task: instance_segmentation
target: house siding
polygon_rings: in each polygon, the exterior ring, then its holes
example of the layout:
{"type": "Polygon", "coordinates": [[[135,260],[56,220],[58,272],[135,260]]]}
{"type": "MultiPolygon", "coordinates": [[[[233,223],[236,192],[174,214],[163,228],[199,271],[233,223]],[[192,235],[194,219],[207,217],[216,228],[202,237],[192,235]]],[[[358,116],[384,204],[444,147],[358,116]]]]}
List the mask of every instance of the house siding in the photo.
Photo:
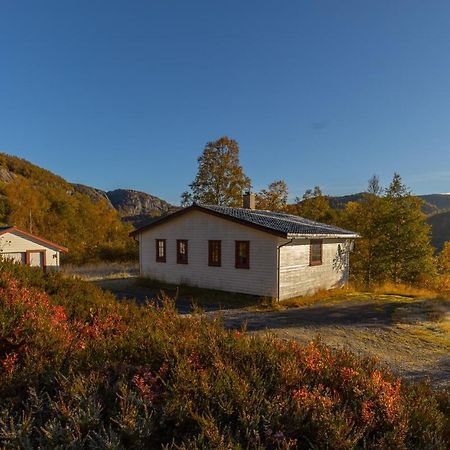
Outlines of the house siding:
{"type": "Polygon", "coordinates": [[[50,248],[41,244],[30,237],[25,238],[13,233],[6,233],[0,236],[0,254],[3,259],[12,259],[18,262],[25,262],[25,255],[27,251],[44,251],[45,255],[46,267],[59,267],[59,251],[50,248]]]}
{"type": "Polygon", "coordinates": [[[310,239],[299,239],[291,242],[285,241],[287,245],[280,247],[280,300],[288,299],[294,297],[313,293],[318,290],[323,289],[329,289],[343,286],[347,282],[349,270],[348,245],[349,240],[341,239],[323,239],[322,265],[310,266],[310,239]],[[339,253],[339,246],[341,250],[339,253]]]}
{"type": "Polygon", "coordinates": [[[187,284],[201,287],[248,294],[271,297],[277,297],[277,245],[280,239],[268,233],[202,212],[193,210],[183,216],[177,217],[139,234],[140,262],[141,275],[147,277],[175,284],[187,284]],[[250,269],[235,268],[235,241],[250,241],[250,269]],[[221,240],[221,267],[208,266],[208,240],[221,240]],[[188,240],[188,264],[177,264],[176,242],[183,239],[188,240]],[[155,245],[155,239],[166,239],[166,262],[156,262],[155,245]]]}

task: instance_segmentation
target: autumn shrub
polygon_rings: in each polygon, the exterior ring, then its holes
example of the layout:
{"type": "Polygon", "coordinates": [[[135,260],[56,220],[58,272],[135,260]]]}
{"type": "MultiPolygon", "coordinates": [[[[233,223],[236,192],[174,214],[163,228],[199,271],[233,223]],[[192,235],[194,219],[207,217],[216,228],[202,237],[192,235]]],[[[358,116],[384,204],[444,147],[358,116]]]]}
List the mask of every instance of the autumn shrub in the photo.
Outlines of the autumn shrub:
{"type": "Polygon", "coordinates": [[[319,341],[304,345],[279,339],[272,335],[256,336],[237,330],[225,330],[218,319],[212,320],[201,314],[185,317],[178,315],[171,300],[166,298],[162,308],[152,303],[139,308],[130,303],[120,303],[98,289],[79,280],[66,280],[59,274],[38,275],[33,271],[2,263],[0,270],[0,448],[272,448],[328,448],[339,449],[362,448],[422,448],[445,449],[448,443],[446,431],[449,424],[448,393],[435,391],[426,385],[407,385],[372,360],[359,358],[347,351],[331,349],[319,341]],[[85,308],[72,304],[85,302],[90,306],[85,308]]]}

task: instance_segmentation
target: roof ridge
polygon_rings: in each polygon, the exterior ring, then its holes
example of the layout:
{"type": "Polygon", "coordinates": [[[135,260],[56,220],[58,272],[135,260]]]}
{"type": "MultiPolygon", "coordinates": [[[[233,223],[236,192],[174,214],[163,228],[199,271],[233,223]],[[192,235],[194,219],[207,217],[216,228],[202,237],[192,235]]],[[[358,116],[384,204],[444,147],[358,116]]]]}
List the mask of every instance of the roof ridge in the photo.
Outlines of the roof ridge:
{"type": "Polygon", "coordinates": [[[219,208],[223,208],[243,211],[250,214],[255,213],[261,216],[266,215],[260,213],[268,213],[266,214],[268,217],[273,216],[277,216],[281,218],[287,218],[285,219],[291,218],[297,221],[301,220],[307,223],[315,224],[323,226],[327,225],[331,227],[340,228],[336,226],[327,224],[293,214],[279,211],[275,211],[258,209],[252,209],[240,207],[235,207],[216,205],[202,204],[198,204],[198,206],[203,207],[214,209],[219,208]]]}
{"type": "MultiPolygon", "coordinates": [[[[330,232],[326,234],[334,234],[340,233],[347,234],[357,234],[343,228],[337,226],[316,221],[292,214],[267,210],[253,209],[216,205],[202,204],[198,204],[198,206],[209,210],[221,212],[232,217],[236,217],[238,214],[229,214],[232,212],[244,213],[240,218],[245,221],[246,217],[263,218],[280,221],[288,225],[288,224],[300,226],[320,228],[325,231],[330,232]]],[[[273,228],[276,224],[265,224],[266,227],[273,228]]],[[[323,232],[317,234],[325,234],[323,232]]]]}

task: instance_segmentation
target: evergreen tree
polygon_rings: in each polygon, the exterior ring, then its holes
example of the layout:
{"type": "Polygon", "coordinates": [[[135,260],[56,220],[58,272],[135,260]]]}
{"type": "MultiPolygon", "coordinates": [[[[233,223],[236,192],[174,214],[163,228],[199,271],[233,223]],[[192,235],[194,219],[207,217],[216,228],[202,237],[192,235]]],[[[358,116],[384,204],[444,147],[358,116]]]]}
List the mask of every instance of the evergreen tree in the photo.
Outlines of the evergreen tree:
{"type": "Polygon", "coordinates": [[[426,218],[421,209],[422,201],[412,195],[402,182],[400,175],[396,173],[390,185],[386,190],[384,199],[386,206],[383,223],[383,244],[389,278],[395,282],[413,282],[418,280],[421,275],[430,275],[433,271],[433,252],[430,240],[430,227],[426,222],[426,218]]]}
{"type": "Polygon", "coordinates": [[[351,256],[351,265],[352,277],[358,281],[362,282],[367,287],[376,282],[382,282],[386,269],[383,256],[382,234],[384,211],[385,206],[384,199],[380,197],[381,189],[377,176],[373,176],[369,181],[368,189],[359,202],[350,202],[347,204],[340,223],[342,227],[356,231],[362,236],[357,240],[354,251],[351,256]]]}
{"type": "Polygon", "coordinates": [[[386,281],[411,283],[418,281],[423,276],[432,275],[434,271],[433,250],[430,241],[430,229],[421,210],[422,201],[410,193],[403,183],[399,175],[395,174],[391,183],[386,190],[382,191],[377,177],[373,177],[369,182],[368,192],[364,194],[360,202],[349,203],[346,208],[341,225],[356,231],[363,237],[357,241],[355,250],[352,255],[351,265],[352,275],[356,280],[361,281],[368,287],[372,284],[386,281]]]}
{"type": "Polygon", "coordinates": [[[193,201],[200,203],[238,207],[242,206],[242,197],[243,193],[251,188],[251,179],[245,175],[239,161],[239,147],[236,141],[227,137],[223,137],[215,141],[207,143],[202,154],[198,159],[198,172],[195,179],[190,185],[191,192],[186,192],[182,194],[182,204],[186,205],[193,201]]]}

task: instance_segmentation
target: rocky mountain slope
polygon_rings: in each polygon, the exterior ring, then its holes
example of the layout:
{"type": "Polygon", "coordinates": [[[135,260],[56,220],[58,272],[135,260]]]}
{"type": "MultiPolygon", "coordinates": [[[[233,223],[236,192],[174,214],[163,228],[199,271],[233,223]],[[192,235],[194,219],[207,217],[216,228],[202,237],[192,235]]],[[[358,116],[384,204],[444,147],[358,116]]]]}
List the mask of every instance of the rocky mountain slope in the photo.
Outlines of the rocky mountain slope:
{"type": "Polygon", "coordinates": [[[123,221],[129,222],[136,227],[141,226],[150,221],[154,218],[177,209],[173,205],[153,195],[138,191],[129,189],[118,189],[110,191],[104,191],[88,186],[80,184],[72,184],[75,190],[90,197],[92,201],[97,202],[101,200],[106,201],[110,208],[115,209],[123,221]]]}
{"type": "Polygon", "coordinates": [[[88,196],[93,202],[97,202],[101,200],[105,201],[112,210],[114,208],[107,195],[107,192],[88,186],[81,184],[72,183],[74,190],[80,193],[88,196]]]}

